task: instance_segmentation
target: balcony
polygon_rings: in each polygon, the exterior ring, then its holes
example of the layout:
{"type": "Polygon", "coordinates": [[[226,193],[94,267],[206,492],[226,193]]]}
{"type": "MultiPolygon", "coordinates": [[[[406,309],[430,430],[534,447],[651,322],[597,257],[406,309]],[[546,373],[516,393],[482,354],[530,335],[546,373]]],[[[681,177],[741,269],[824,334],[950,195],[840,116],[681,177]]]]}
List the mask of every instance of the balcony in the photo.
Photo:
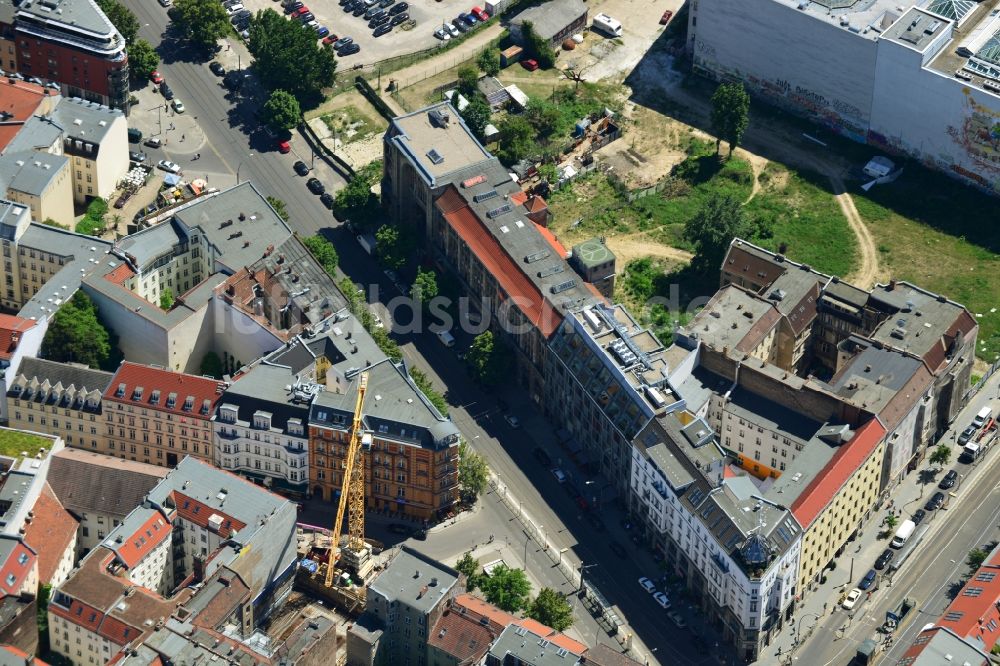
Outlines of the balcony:
{"type": "Polygon", "coordinates": [[[61,43],[99,55],[105,56],[108,61],[113,62],[124,61],[126,57],[124,49],[124,42],[114,38],[110,43],[82,38],[63,31],[49,29],[27,21],[18,21],[16,30],[43,39],[61,43]]]}

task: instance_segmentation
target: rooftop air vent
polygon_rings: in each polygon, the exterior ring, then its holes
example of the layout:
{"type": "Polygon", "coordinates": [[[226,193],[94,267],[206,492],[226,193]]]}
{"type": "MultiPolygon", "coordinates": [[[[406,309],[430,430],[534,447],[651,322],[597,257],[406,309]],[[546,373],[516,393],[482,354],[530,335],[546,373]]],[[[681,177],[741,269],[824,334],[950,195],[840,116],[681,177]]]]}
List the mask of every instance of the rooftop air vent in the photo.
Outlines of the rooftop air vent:
{"type": "Polygon", "coordinates": [[[440,155],[436,149],[433,148],[427,152],[427,156],[433,164],[438,165],[444,162],[444,157],[440,155]]]}

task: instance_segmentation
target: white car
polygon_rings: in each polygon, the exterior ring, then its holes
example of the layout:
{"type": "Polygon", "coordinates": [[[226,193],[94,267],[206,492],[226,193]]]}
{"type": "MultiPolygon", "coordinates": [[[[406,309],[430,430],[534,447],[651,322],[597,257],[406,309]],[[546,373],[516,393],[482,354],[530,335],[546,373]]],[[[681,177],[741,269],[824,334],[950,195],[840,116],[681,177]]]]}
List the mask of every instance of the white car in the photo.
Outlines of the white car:
{"type": "Polygon", "coordinates": [[[669,609],[671,605],[666,594],[662,592],[654,592],[653,597],[660,606],[665,609],[669,609]]]}
{"type": "Polygon", "coordinates": [[[451,23],[446,23],[442,26],[450,33],[451,37],[458,37],[460,34],[459,30],[451,23]]]}
{"type": "Polygon", "coordinates": [[[172,107],[176,113],[185,113],[185,107],[183,103],[179,98],[175,98],[172,102],[172,107]]]}
{"type": "Polygon", "coordinates": [[[848,594],[842,603],[842,607],[847,610],[853,609],[863,593],[860,589],[854,587],[848,594]]]}
{"type": "Polygon", "coordinates": [[[234,14],[245,9],[243,4],[238,3],[227,8],[226,9],[227,13],[230,15],[234,14]]]}
{"type": "Polygon", "coordinates": [[[565,483],[567,479],[566,474],[559,468],[553,468],[551,471],[557,480],[559,484],[565,483]]]}
{"type": "Polygon", "coordinates": [[[652,594],[657,591],[655,585],[649,578],[645,577],[638,578],[638,582],[643,589],[648,593],[652,594]]]}
{"type": "Polygon", "coordinates": [[[177,174],[181,172],[181,167],[177,164],[167,160],[160,160],[157,164],[158,168],[173,174],[177,174]]]}
{"type": "MultiPolygon", "coordinates": [[[[379,315],[373,312],[372,315],[372,320],[375,328],[384,328],[384,324],[379,315]]],[[[363,294],[363,289],[362,292],[363,294]]]]}

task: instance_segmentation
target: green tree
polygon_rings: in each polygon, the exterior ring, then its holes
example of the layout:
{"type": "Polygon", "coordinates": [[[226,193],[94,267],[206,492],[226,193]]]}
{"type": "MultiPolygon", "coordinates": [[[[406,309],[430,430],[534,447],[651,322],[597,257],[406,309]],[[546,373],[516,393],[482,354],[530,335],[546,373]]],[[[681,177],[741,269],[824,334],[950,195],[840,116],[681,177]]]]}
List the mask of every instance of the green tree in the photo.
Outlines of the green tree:
{"type": "MultiPolygon", "coordinates": [[[[131,45],[135,39],[140,26],[138,20],[132,11],[127,8],[123,3],[117,0],[97,0],[98,6],[123,37],[127,45],[131,45]]],[[[129,57],[131,57],[131,51],[129,51],[129,57]]]]}
{"type": "Polygon", "coordinates": [[[499,148],[497,155],[501,162],[509,166],[528,156],[537,147],[535,130],[523,116],[509,115],[498,123],[499,137],[499,148]]]}
{"type": "Polygon", "coordinates": [[[719,270],[730,243],[735,237],[752,238],[756,236],[766,236],[771,232],[762,222],[747,216],[740,201],[730,195],[712,194],[702,205],[695,215],[686,222],[684,229],[684,236],[695,247],[695,255],[691,265],[701,272],[707,273],[719,270]]]}
{"type": "Polygon", "coordinates": [[[154,70],[159,66],[160,60],[158,55],[150,43],[143,39],[137,39],[127,50],[128,59],[131,74],[134,78],[143,80],[147,79],[154,70]]]}
{"type": "Polygon", "coordinates": [[[471,131],[481,140],[485,137],[485,129],[491,118],[492,111],[488,102],[481,94],[476,94],[470,99],[468,105],[459,113],[471,131]]]}
{"type": "Polygon", "coordinates": [[[280,88],[272,91],[263,108],[263,120],[276,131],[287,130],[296,126],[301,121],[301,112],[298,100],[291,94],[280,88]]]}
{"type": "Polygon", "coordinates": [[[717,137],[716,142],[716,153],[720,152],[722,139],[729,143],[729,156],[741,141],[749,123],[749,113],[750,99],[741,82],[722,83],[712,96],[711,125],[717,137]]]}
{"type": "Polygon", "coordinates": [[[457,88],[458,92],[469,99],[479,92],[477,86],[479,78],[479,74],[477,70],[470,66],[464,66],[458,69],[457,75],[458,79],[457,88]]]}
{"type": "Polygon", "coordinates": [[[558,182],[558,170],[555,164],[547,162],[538,166],[537,170],[540,178],[551,184],[558,182]]]}
{"type": "Polygon", "coordinates": [[[483,576],[479,582],[479,586],[488,602],[508,612],[513,613],[527,608],[531,590],[531,586],[524,571],[520,569],[509,568],[504,563],[493,569],[489,575],[483,576]]]}
{"type": "Polygon", "coordinates": [[[541,68],[546,69],[553,67],[555,63],[556,53],[549,44],[548,40],[540,36],[535,30],[532,22],[526,21],[522,23],[522,34],[526,52],[529,57],[536,60],[541,68]]]}
{"type": "Polygon", "coordinates": [[[989,556],[989,552],[982,549],[976,548],[969,551],[966,563],[969,568],[970,575],[980,568],[989,556]]]}
{"type": "Polygon", "coordinates": [[[60,223],[56,222],[53,218],[50,217],[43,220],[42,224],[46,226],[56,227],[62,229],[69,229],[69,227],[60,223]]]}
{"type": "MultiPolygon", "coordinates": [[[[444,398],[434,387],[429,377],[421,370],[415,367],[408,367],[409,374],[418,388],[428,399],[443,416],[448,416],[448,405],[444,398]]],[[[374,329],[381,331],[382,329],[374,329]]]]}
{"type": "Polygon", "coordinates": [[[170,310],[174,303],[175,299],[171,289],[168,287],[162,291],[160,298],[160,308],[164,310],[170,310]]]}
{"type": "Polygon", "coordinates": [[[894,513],[890,513],[885,516],[884,522],[885,526],[890,530],[894,529],[898,522],[898,518],[894,513]]]}
{"type": "Polygon", "coordinates": [[[47,582],[39,586],[38,594],[36,600],[36,621],[38,629],[39,648],[40,654],[44,654],[48,652],[50,648],[49,643],[49,635],[47,617],[47,609],[51,595],[52,586],[47,582]]]}
{"type": "Polygon", "coordinates": [[[560,632],[565,630],[573,624],[573,618],[572,607],[566,599],[564,595],[548,587],[541,589],[526,611],[527,616],[560,632]]]}
{"type": "Polygon", "coordinates": [[[417,274],[411,287],[411,291],[410,295],[413,300],[421,302],[425,308],[429,302],[438,295],[439,291],[436,274],[432,269],[424,270],[418,268],[417,274]]]}
{"type": "Polygon", "coordinates": [[[461,441],[459,448],[458,480],[465,498],[470,501],[474,501],[486,488],[488,477],[488,467],[484,458],[470,447],[467,442],[461,441]]]}
{"type": "Polygon", "coordinates": [[[531,98],[525,110],[524,116],[527,121],[534,129],[537,135],[540,140],[548,140],[556,130],[560,119],[560,114],[556,105],[549,101],[538,98],[531,98]]]}
{"type": "Polygon", "coordinates": [[[478,559],[474,558],[470,552],[466,552],[458,561],[455,566],[455,569],[467,577],[467,590],[472,591],[478,586],[478,582],[480,575],[480,564],[478,559]]]}
{"type": "Polygon", "coordinates": [[[283,220],[287,222],[289,220],[289,216],[286,205],[284,201],[273,196],[267,196],[266,200],[270,206],[274,209],[275,213],[283,220]]]}
{"type": "Polygon", "coordinates": [[[222,359],[213,351],[209,351],[204,356],[200,365],[200,374],[218,379],[222,379],[223,375],[225,374],[222,359]]]}
{"type": "Polygon", "coordinates": [[[492,332],[487,330],[476,336],[466,355],[466,360],[469,364],[473,375],[486,386],[494,386],[500,383],[508,372],[510,361],[509,349],[503,343],[496,340],[492,332]]]}
{"type": "Polygon", "coordinates": [[[334,246],[325,238],[319,235],[314,235],[302,239],[302,242],[313,255],[328,274],[332,277],[336,277],[336,269],[339,263],[339,256],[334,246]]]}
{"type": "Polygon", "coordinates": [[[407,229],[403,229],[393,225],[385,224],[376,233],[376,249],[379,260],[387,267],[394,270],[398,270],[405,265],[415,249],[416,243],[412,233],[407,229]]]}
{"type": "Polygon", "coordinates": [[[208,50],[215,50],[219,39],[230,33],[231,28],[225,8],[216,0],[178,0],[170,11],[170,16],[185,38],[195,46],[208,50]]]}
{"type": "Polygon", "coordinates": [[[501,71],[501,55],[499,49],[495,48],[488,48],[479,55],[476,62],[479,68],[486,76],[496,76],[501,71]]]}
{"type": "Polygon", "coordinates": [[[933,451],[928,461],[933,465],[937,465],[942,468],[949,462],[952,454],[951,448],[945,444],[941,444],[933,451]]]}
{"type": "MultiPolygon", "coordinates": [[[[249,31],[249,49],[255,58],[255,68],[264,87],[269,90],[283,89],[295,97],[302,106],[311,107],[322,99],[322,90],[334,83],[336,64],[333,49],[316,41],[314,32],[303,28],[299,22],[289,20],[271,9],[266,9],[251,20],[249,31]]],[[[208,0],[217,4],[216,0],[208,0]]]]}
{"type": "Polygon", "coordinates": [[[52,318],[41,345],[41,356],[54,361],[83,363],[93,368],[107,368],[111,355],[111,339],[108,331],[98,320],[98,308],[83,291],[77,291],[71,299],[63,304],[52,318]]]}

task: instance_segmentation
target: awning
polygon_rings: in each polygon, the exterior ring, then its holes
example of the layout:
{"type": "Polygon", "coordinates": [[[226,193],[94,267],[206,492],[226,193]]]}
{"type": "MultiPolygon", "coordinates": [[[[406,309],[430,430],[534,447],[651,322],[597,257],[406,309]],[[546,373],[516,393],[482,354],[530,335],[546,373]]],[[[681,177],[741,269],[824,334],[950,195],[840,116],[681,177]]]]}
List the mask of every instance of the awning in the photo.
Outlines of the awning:
{"type": "Polygon", "coordinates": [[[171,174],[169,173],[164,175],[164,183],[169,186],[173,186],[179,184],[181,180],[181,176],[178,174],[171,174]]]}

